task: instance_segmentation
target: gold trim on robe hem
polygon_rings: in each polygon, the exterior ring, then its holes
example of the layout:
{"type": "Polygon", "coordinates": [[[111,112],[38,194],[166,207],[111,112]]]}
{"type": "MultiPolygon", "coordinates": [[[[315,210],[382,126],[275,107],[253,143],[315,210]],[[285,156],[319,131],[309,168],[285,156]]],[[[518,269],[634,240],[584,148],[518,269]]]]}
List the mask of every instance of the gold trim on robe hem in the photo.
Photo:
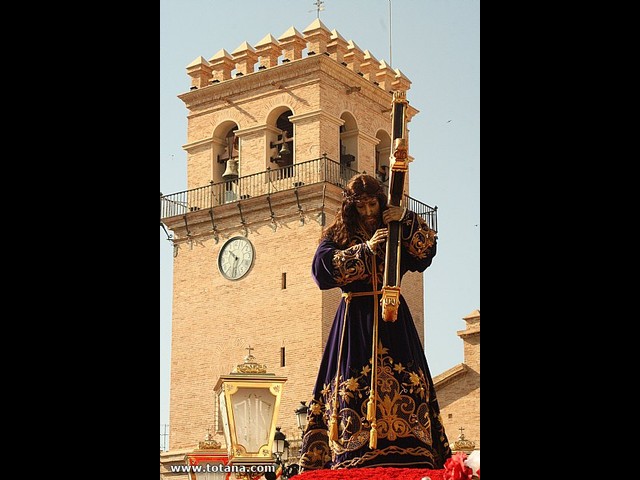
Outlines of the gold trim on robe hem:
{"type": "Polygon", "coordinates": [[[422,458],[422,460],[414,462],[392,463],[376,463],[376,467],[382,466],[393,467],[406,467],[412,465],[419,465],[425,468],[433,468],[435,461],[434,457],[430,450],[423,447],[409,448],[403,448],[393,445],[391,445],[383,449],[378,449],[365,453],[362,457],[358,457],[345,461],[333,466],[332,469],[354,468],[379,456],[394,455],[410,455],[422,458]],[[430,460],[431,464],[423,459],[425,456],[430,460]]]}
{"type": "MultiPolygon", "coordinates": [[[[424,372],[420,369],[414,371],[395,361],[388,353],[388,349],[379,343],[377,390],[376,394],[378,439],[387,439],[391,443],[399,438],[414,437],[427,446],[432,446],[430,411],[429,399],[430,395],[428,383],[424,372]]],[[[367,364],[361,367],[358,373],[344,379],[341,375],[338,387],[338,394],[343,405],[339,413],[338,442],[329,441],[326,430],[314,429],[319,415],[327,425],[334,408],[333,393],[335,382],[335,377],[325,385],[321,393],[322,398],[312,400],[310,404],[310,427],[305,437],[311,435],[318,438],[309,443],[308,451],[301,457],[301,464],[307,469],[322,468],[330,453],[334,462],[337,455],[358,450],[368,445],[370,426],[366,419],[366,408],[370,387],[371,358],[367,364]]],[[[425,464],[424,457],[434,460],[433,455],[428,448],[419,447],[406,449],[391,445],[384,448],[367,452],[360,457],[356,457],[334,465],[335,469],[355,466],[378,456],[399,453],[419,456],[424,459],[419,464],[425,464]]]]}

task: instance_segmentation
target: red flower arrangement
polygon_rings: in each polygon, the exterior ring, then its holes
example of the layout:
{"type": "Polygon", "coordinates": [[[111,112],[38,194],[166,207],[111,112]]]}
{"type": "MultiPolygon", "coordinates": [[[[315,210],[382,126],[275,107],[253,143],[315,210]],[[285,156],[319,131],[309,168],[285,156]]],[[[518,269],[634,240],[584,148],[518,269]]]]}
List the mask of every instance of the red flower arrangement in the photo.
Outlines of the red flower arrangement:
{"type": "Polygon", "coordinates": [[[472,469],[465,462],[467,459],[467,455],[463,452],[457,452],[447,459],[444,466],[445,471],[444,476],[445,480],[474,480],[480,478],[480,469],[478,466],[475,476],[472,469]]]}

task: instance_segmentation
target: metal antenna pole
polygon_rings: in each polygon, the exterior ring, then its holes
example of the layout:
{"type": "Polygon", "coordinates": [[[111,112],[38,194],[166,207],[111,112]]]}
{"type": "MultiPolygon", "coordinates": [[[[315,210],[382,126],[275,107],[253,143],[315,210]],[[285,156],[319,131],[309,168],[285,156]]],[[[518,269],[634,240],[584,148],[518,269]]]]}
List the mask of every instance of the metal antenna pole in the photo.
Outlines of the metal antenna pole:
{"type": "Polygon", "coordinates": [[[389,62],[390,66],[393,66],[392,57],[392,5],[391,0],[389,0],[389,62]]]}

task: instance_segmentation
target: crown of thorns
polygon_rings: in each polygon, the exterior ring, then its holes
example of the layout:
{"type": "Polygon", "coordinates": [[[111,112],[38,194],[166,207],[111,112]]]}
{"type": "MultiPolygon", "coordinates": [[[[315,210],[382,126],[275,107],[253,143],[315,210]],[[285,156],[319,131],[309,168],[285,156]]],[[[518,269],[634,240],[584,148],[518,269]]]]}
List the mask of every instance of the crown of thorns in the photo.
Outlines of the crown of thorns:
{"type": "Polygon", "coordinates": [[[373,198],[377,197],[381,190],[372,193],[366,192],[359,193],[353,192],[349,192],[343,189],[342,194],[344,199],[351,202],[354,202],[364,198],[373,198]]]}

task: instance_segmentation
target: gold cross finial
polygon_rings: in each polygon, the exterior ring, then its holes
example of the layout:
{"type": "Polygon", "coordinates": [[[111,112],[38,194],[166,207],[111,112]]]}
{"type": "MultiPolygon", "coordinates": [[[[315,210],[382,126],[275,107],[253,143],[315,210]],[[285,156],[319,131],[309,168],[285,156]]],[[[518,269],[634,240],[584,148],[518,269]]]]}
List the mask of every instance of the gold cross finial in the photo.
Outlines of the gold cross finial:
{"type": "Polygon", "coordinates": [[[463,427],[459,427],[460,434],[457,441],[453,445],[452,450],[457,451],[461,451],[469,453],[475,449],[475,444],[473,441],[467,440],[464,437],[463,431],[464,429],[463,427]]]}
{"type": "Polygon", "coordinates": [[[256,363],[256,358],[250,353],[254,348],[250,346],[244,349],[249,350],[249,354],[244,358],[244,363],[236,366],[233,373],[266,373],[266,365],[256,363]]]}

